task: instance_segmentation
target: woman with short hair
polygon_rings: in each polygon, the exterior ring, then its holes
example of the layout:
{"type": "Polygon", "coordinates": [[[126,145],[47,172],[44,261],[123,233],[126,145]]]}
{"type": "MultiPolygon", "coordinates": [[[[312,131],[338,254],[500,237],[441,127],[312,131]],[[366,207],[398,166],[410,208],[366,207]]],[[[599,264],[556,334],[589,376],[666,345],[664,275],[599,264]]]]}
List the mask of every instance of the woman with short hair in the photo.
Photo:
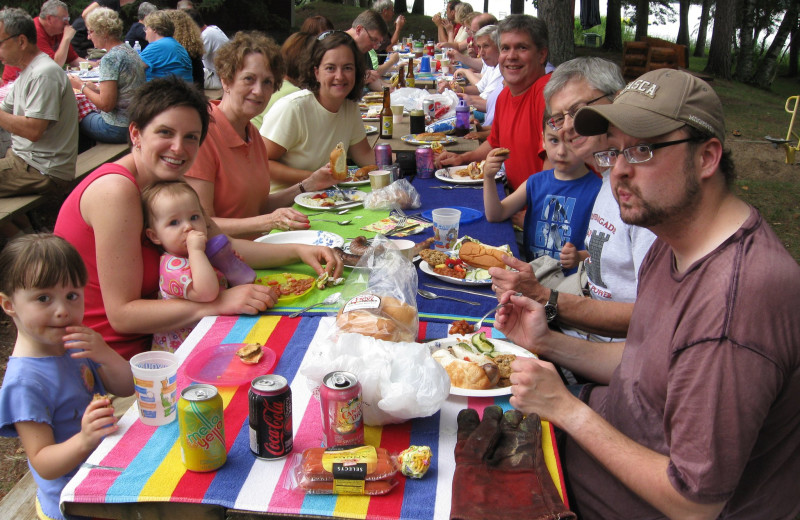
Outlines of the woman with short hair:
{"type": "Polygon", "coordinates": [[[175,75],[190,83],[193,82],[191,59],[186,49],[177,41],[173,37],[175,26],[169,13],[162,11],[157,11],[148,15],[144,20],[146,40],[150,43],[141,53],[141,57],[147,67],[146,72],[147,81],[157,78],[175,75]]]}

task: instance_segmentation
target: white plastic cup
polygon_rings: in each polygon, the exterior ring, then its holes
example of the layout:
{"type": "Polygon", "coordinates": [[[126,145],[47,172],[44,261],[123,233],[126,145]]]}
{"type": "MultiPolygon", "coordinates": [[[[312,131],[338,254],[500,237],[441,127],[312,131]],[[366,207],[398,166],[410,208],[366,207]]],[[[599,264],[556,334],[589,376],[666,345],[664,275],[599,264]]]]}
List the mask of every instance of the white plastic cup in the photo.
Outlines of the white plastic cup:
{"type": "Polygon", "coordinates": [[[451,250],[454,246],[458,238],[461,211],[450,208],[440,208],[432,210],[432,216],[434,231],[434,241],[435,249],[441,251],[451,250]]]}
{"type": "Polygon", "coordinates": [[[79,67],[81,71],[87,71],[90,69],[91,65],[89,62],[85,61],[81,61],[79,64],[79,67]]]}
{"type": "Polygon", "coordinates": [[[391,180],[391,172],[388,170],[376,170],[369,173],[369,177],[370,183],[372,190],[377,190],[385,187],[389,185],[391,180]]]}
{"type": "Polygon", "coordinates": [[[177,388],[177,370],[179,363],[175,354],[163,351],[150,351],[135,355],[131,358],[130,362],[133,375],[140,417],[143,424],[154,426],[159,426],[170,423],[176,419],[178,395],[177,388]]]}
{"type": "Polygon", "coordinates": [[[404,106],[402,105],[392,105],[391,108],[393,116],[393,124],[400,124],[403,122],[403,118],[404,106]]]}
{"type": "Polygon", "coordinates": [[[448,59],[442,59],[440,62],[442,75],[443,74],[449,74],[450,70],[450,60],[448,59]]]}

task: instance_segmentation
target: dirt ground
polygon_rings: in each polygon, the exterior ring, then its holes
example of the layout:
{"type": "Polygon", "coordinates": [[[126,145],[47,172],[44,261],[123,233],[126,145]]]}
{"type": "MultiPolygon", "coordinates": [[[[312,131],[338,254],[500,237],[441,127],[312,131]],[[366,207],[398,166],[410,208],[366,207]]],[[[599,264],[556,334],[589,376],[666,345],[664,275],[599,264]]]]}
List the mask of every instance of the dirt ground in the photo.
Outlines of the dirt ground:
{"type": "MultiPolygon", "coordinates": [[[[730,137],[727,146],[732,150],[738,178],[742,181],[752,180],[800,183],[800,164],[785,165],[785,155],[782,149],[775,149],[769,144],[762,142],[751,142],[737,141],[737,137],[730,137]]],[[[26,457],[17,439],[0,437],[0,483],[0,500],[27,471],[26,457]]],[[[0,319],[0,379],[4,375],[8,358],[13,349],[15,330],[13,324],[3,313],[0,319]]],[[[42,215],[42,219],[46,222],[54,223],[55,214],[42,215]]],[[[748,193],[740,189],[740,193],[746,200],[748,193]]]]}

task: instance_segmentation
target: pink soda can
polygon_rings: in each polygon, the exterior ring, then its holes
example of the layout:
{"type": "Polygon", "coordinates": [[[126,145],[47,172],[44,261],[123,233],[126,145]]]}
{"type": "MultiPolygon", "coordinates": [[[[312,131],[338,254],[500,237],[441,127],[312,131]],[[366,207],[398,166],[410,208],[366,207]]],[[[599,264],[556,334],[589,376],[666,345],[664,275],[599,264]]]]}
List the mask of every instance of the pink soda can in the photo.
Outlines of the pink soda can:
{"type": "Polygon", "coordinates": [[[323,443],[325,447],[330,448],[337,446],[352,446],[364,444],[364,428],[362,411],[361,386],[354,374],[342,371],[334,371],[325,376],[319,390],[323,432],[323,443]]]}
{"type": "Polygon", "coordinates": [[[418,147],[415,153],[416,163],[417,177],[422,178],[429,178],[433,177],[435,169],[434,166],[433,151],[431,147],[426,146],[418,147]]]}
{"type": "Polygon", "coordinates": [[[375,164],[379,166],[391,165],[393,163],[392,156],[392,149],[390,144],[386,143],[380,143],[375,145],[374,150],[376,163],[375,164]]]}

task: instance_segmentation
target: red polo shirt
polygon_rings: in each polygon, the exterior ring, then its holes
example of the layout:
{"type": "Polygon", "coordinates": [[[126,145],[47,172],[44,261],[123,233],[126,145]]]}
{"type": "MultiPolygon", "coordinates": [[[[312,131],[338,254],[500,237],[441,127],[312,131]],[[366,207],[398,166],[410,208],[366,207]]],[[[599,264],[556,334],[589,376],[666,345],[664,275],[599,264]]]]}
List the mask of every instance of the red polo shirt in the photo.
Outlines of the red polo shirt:
{"type": "MultiPolygon", "coordinates": [[[[37,32],[37,45],[40,50],[48,55],[52,59],[60,44],[62,37],[62,33],[51,37],[40,23],[39,17],[35,17],[34,20],[37,32]]],[[[2,79],[4,83],[16,80],[20,72],[20,69],[6,64],[3,72],[2,79]]],[[[66,63],[69,63],[80,58],[70,43],[66,63]]]]}

